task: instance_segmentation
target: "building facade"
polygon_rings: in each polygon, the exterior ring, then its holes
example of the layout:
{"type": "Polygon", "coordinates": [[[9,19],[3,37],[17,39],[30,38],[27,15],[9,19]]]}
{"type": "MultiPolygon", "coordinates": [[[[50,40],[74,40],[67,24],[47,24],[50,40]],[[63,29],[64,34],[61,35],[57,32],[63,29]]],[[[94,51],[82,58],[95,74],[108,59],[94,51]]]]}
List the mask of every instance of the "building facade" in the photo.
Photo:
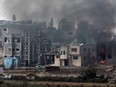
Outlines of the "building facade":
{"type": "Polygon", "coordinates": [[[114,64],[116,64],[116,41],[108,41],[104,42],[101,42],[97,43],[97,59],[98,57],[97,61],[98,63],[102,62],[100,63],[114,64]]]}
{"type": "Polygon", "coordinates": [[[3,58],[0,58],[0,75],[4,74],[3,73],[3,58]]]}
{"type": "Polygon", "coordinates": [[[22,21],[18,22],[20,21],[15,22],[9,21],[1,21],[0,28],[0,48],[2,53],[1,54],[2,57],[15,57],[19,59],[20,65],[28,66],[32,64],[30,63],[34,63],[33,62],[38,60],[38,55],[40,54],[40,50],[38,53],[38,49],[42,50],[42,52],[48,51],[48,48],[46,48],[50,46],[45,46],[51,43],[49,42],[45,42],[46,36],[42,36],[42,34],[46,32],[46,28],[45,23],[37,23],[22,21]],[[40,42],[43,49],[39,48],[40,46],[40,42]],[[41,37],[41,41],[40,39],[41,37]]]}
{"type": "Polygon", "coordinates": [[[66,46],[61,46],[60,51],[60,55],[61,53],[60,58],[60,62],[61,66],[68,66],[73,67],[78,66],[82,66],[82,59],[80,51],[80,46],[78,45],[70,45],[66,46]]]}
{"type": "Polygon", "coordinates": [[[78,45],[70,45],[66,46],[61,46],[60,51],[60,65],[63,66],[69,66],[73,67],[78,66],[86,66],[93,65],[97,62],[96,59],[96,45],[80,45],[82,46],[78,45]]]}
{"type": "Polygon", "coordinates": [[[80,46],[80,50],[82,61],[82,66],[89,66],[93,65],[97,63],[97,56],[96,45],[92,44],[88,44],[80,46]]]}

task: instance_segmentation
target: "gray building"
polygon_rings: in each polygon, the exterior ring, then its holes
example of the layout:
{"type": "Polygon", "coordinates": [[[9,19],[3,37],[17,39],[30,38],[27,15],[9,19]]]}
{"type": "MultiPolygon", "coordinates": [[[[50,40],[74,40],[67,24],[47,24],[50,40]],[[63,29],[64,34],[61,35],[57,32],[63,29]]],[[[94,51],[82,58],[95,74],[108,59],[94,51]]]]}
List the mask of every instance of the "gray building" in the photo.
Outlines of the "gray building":
{"type": "Polygon", "coordinates": [[[45,22],[43,23],[33,23],[30,21],[13,22],[11,21],[0,21],[0,48],[4,51],[0,51],[3,52],[3,55],[1,56],[6,57],[14,56],[18,58],[19,58],[20,64],[21,65],[27,66],[32,64],[35,61],[37,61],[39,53],[38,50],[38,49],[42,50],[38,47],[40,47],[40,43],[42,44],[43,47],[41,47],[46,51],[47,50],[48,52],[47,48],[43,48],[44,47],[48,47],[44,45],[47,45],[47,43],[42,43],[42,39],[43,41],[46,36],[44,35],[45,36],[40,35],[40,29],[42,33],[45,33],[46,31],[46,26],[45,22]],[[40,40],[40,38],[42,38],[41,41],[40,40]]]}
{"type": "Polygon", "coordinates": [[[88,66],[95,65],[97,62],[97,57],[96,48],[96,44],[85,44],[80,46],[80,51],[82,59],[82,66],[88,66]]]}

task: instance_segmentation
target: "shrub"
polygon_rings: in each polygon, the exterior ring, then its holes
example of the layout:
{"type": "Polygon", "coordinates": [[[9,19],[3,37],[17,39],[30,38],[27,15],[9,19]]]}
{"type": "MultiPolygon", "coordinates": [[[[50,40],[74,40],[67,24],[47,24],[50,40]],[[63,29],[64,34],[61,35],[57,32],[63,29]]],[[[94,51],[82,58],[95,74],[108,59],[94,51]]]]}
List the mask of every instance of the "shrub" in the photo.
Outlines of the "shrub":
{"type": "Polygon", "coordinates": [[[95,69],[91,67],[87,68],[87,69],[82,71],[81,75],[82,75],[84,81],[91,79],[96,78],[96,69],[95,69]]]}
{"type": "Polygon", "coordinates": [[[4,84],[4,81],[2,80],[0,80],[0,84],[4,84]]]}

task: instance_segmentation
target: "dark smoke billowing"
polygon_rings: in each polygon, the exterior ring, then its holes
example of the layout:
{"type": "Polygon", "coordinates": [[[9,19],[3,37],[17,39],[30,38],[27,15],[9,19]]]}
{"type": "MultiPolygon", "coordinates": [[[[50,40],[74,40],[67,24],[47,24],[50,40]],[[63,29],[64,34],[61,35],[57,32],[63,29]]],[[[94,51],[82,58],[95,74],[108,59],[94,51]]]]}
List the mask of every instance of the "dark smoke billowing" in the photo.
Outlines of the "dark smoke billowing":
{"type": "Polygon", "coordinates": [[[60,18],[60,12],[62,4],[62,2],[63,4],[65,0],[4,0],[3,5],[4,3],[4,10],[7,18],[8,18],[9,20],[14,13],[16,15],[18,20],[27,20],[42,21],[46,21],[50,20],[51,17],[55,18],[56,20],[60,18]]]}
{"type": "Polygon", "coordinates": [[[11,18],[12,15],[15,14],[19,20],[26,20],[43,21],[48,21],[52,17],[57,21],[56,23],[63,18],[66,18],[73,21],[85,21],[85,20],[90,24],[100,31],[108,31],[108,32],[115,28],[115,23],[116,9],[115,5],[116,1],[114,0],[4,0],[3,4],[4,8],[4,11],[7,18],[11,18]]]}
{"type": "Polygon", "coordinates": [[[66,8],[65,4],[64,7],[65,9],[62,11],[66,14],[65,15],[64,17],[68,16],[66,17],[73,20],[77,20],[80,21],[85,20],[89,22],[89,23],[94,25],[97,28],[103,29],[107,29],[108,30],[113,28],[114,26],[115,28],[115,14],[116,8],[111,2],[111,0],[83,0],[83,1],[77,4],[73,4],[73,5],[66,8]],[[65,10],[66,9],[68,10],[65,10]]]}
{"type": "MultiPolygon", "coordinates": [[[[88,22],[89,25],[93,27],[90,27],[95,30],[90,32],[94,32],[93,33],[92,37],[97,41],[107,41],[111,40],[112,34],[112,32],[115,27],[116,22],[115,21],[116,13],[116,9],[115,5],[116,1],[114,0],[83,0],[79,3],[73,3],[73,5],[67,6],[67,4],[64,4],[63,6],[62,13],[64,13],[64,14],[63,18],[64,17],[70,20],[74,20],[79,22],[84,21],[88,22]]],[[[85,31],[81,33],[82,37],[83,35],[87,30],[86,28],[85,31]]]]}
{"type": "MultiPolygon", "coordinates": [[[[79,20],[86,20],[95,25],[102,28],[106,28],[108,29],[113,26],[114,26],[115,22],[115,9],[116,9],[111,2],[111,0],[4,0],[4,9],[7,17],[10,18],[11,18],[12,14],[16,14],[18,18],[19,19],[24,20],[50,20],[51,17],[53,17],[60,20],[62,18],[67,17],[69,19],[73,19],[78,21],[79,20]]],[[[115,0],[114,1],[112,0],[112,2],[115,2],[115,0]]]]}

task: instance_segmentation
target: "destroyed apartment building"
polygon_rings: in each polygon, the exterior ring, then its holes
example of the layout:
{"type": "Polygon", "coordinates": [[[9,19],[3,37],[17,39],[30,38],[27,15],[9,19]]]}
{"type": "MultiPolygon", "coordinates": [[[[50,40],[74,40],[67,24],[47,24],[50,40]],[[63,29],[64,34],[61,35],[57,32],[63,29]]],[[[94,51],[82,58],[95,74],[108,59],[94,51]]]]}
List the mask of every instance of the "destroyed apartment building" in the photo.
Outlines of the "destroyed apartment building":
{"type": "Polygon", "coordinates": [[[4,58],[7,57],[7,58],[14,57],[18,58],[19,65],[28,66],[35,62],[35,61],[38,62],[37,59],[38,61],[38,56],[42,50],[43,53],[44,52],[49,51],[50,49],[51,42],[46,37],[46,35],[44,35],[46,32],[46,24],[45,22],[41,23],[34,23],[31,21],[18,21],[14,20],[12,21],[0,20],[0,50],[1,54],[0,56],[4,58]]]}
{"type": "Polygon", "coordinates": [[[111,41],[107,42],[100,42],[96,44],[77,44],[61,45],[60,48],[59,53],[49,53],[44,56],[44,64],[46,65],[53,66],[68,67],[73,67],[88,66],[99,64],[116,64],[116,41],[111,41]]]}

